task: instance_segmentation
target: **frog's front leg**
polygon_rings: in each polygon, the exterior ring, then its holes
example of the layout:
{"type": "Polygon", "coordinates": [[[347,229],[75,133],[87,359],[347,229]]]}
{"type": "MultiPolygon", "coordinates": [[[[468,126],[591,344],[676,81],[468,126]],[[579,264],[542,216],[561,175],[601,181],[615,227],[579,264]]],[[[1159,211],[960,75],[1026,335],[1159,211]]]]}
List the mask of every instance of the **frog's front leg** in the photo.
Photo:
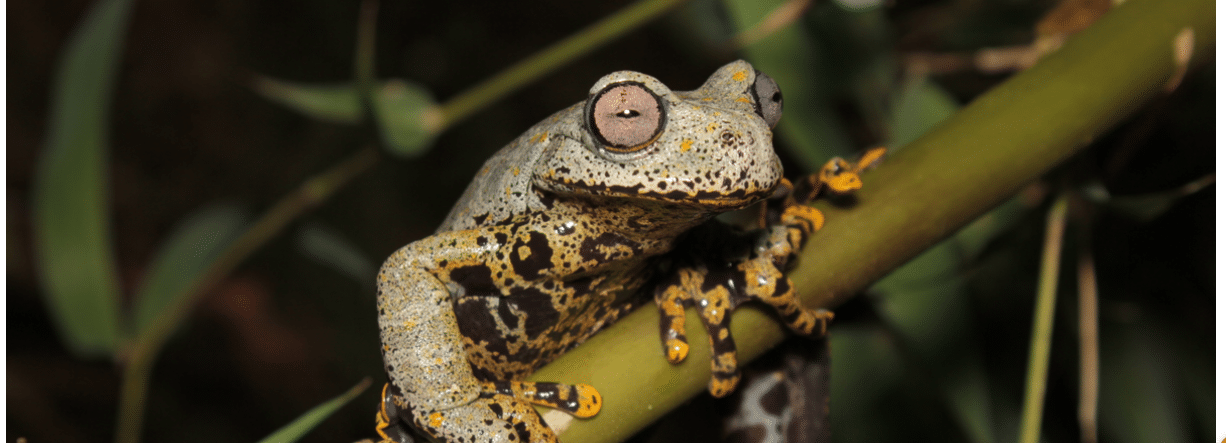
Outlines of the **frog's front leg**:
{"type": "Polygon", "coordinates": [[[441,251],[454,251],[462,240],[434,237],[426,241],[411,244],[393,254],[381,269],[378,280],[379,321],[386,370],[392,382],[385,388],[384,403],[377,418],[377,429],[385,441],[404,441],[407,434],[404,424],[409,424],[436,439],[444,441],[500,441],[553,442],[557,438],[528,403],[534,403],[560,408],[579,416],[592,416],[599,408],[600,398],[590,386],[541,383],[481,381],[475,377],[467,356],[453,307],[453,295],[446,284],[426,269],[425,264],[433,260],[444,261],[441,251]]]}
{"type": "Polygon", "coordinates": [[[784,271],[811,234],[822,227],[824,219],[820,211],[807,205],[823,191],[846,193],[860,188],[860,172],[875,165],[885,153],[884,147],[868,151],[854,165],[838,158],[831,160],[819,173],[807,178],[795,189],[784,179],[782,198],[769,205],[764,220],[765,229],[747,233],[738,233],[719,223],[709,223],[694,230],[680,249],[677,269],[656,287],[656,301],[661,313],[661,332],[666,358],[673,363],[682,362],[689,350],[684,331],[684,306],[695,306],[708,332],[712,355],[712,376],[708,388],[713,396],[721,397],[731,392],[740,379],[735,346],[728,328],[731,310],[745,301],[758,300],[772,306],[789,328],[800,335],[822,336],[834,314],[827,310],[806,308],[802,305],[784,271]]]}

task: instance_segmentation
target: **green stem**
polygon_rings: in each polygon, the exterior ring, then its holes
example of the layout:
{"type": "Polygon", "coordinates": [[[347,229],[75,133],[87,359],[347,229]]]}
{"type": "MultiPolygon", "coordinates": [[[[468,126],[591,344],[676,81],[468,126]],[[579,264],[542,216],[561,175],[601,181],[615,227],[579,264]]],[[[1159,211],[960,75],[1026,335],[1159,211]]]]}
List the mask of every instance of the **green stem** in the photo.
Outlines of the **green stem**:
{"type": "Polygon", "coordinates": [[[458,95],[440,107],[441,118],[436,130],[440,132],[507,94],[607,42],[657,17],[687,0],[642,0],[623,9],[527,58],[520,61],[498,74],[458,95]]]}
{"type": "MultiPolygon", "coordinates": [[[[1208,58],[1215,38],[1214,2],[1207,0],[1131,0],[1111,11],[1092,27],[1070,39],[1063,48],[985,94],[925,136],[900,149],[879,168],[868,174],[852,208],[821,207],[828,217],[825,227],[814,234],[799,258],[799,268],[790,274],[796,289],[809,306],[834,307],[1011,196],[1046,171],[1059,164],[1150,99],[1160,94],[1178,69],[1172,42],[1185,28],[1193,30],[1192,63],[1208,58]]],[[[550,415],[551,425],[566,428],[560,435],[564,440],[597,442],[622,440],[705,389],[710,369],[705,333],[694,313],[687,313],[691,352],[686,362],[673,366],[664,361],[658,340],[658,313],[650,306],[634,312],[534,374],[530,379],[593,384],[601,393],[605,404],[597,418],[564,422],[550,415]]],[[[732,316],[732,331],[743,364],[784,339],[785,333],[775,317],[745,306],[732,316]]]]}
{"type": "Polygon", "coordinates": [[[375,65],[376,23],[379,4],[378,0],[363,0],[360,5],[354,63],[354,75],[358,88],[359,95],[364,103],[368,101],[375,81],[375,65]]]}
{"type": "Polygon", "coordinates": [[[170,336],[183,322],[207,291],[227,275],[252,253],[276,235],[291,221],[328,198],[349,181],[375,164],[378,158],[378,151],[372,148],[364,148],[353,156],[305,182],[294,192],[281,199],[226,249],[193,283],[189,295],[178,299],[159,314],[135,340],[123,369],[116,439],[117,443],[135,443],[139,441],[150,376],[157,354],[170,336]]]}
{"type": "Polygon", "coordinates": [[[1030,355],[1022,414],[1019,441],[1023,443],[1037,443],[1040,435],[1043,407],[1049,363],[1054,313],[1062,245],[1067,218],[1068,198],[1062,194],[1050,209],[1047,224],[1047,233],[1043,247],[1032,334],[1030,355]]]}

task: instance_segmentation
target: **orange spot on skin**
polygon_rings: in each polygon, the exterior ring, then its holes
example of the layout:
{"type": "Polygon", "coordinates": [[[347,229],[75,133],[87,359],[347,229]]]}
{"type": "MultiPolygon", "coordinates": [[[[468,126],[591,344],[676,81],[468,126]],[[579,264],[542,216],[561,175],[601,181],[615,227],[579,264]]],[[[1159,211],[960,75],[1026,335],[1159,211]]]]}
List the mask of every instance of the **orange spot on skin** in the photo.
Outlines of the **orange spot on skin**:
{"type": "Polygon", "coordinates": [[[735,73],[734,73],[732,77],[735,81],[742,82],[740,81],[745,81],[748,77],[747,73],[744,71],[739,71],[735,73]]]}
{"type": "Polygon", "coordinates": [[[751,103],[751,100],[746,97],[741,97],[735,100],[737,102],[747,103],[751,103]]]}
{"type": "Polygon", "coordinates": [[[680,151],[684,153],[691,149],[694,142],[690,139],[684,139],[682,143],[681,144],[680,151]]]}
{"type": "Polygon", "coordinates": [[[436,412],[429,415],[429,426],[436,428],[440,426],[443,422],[443,418],[441,414],[436,412]]]}

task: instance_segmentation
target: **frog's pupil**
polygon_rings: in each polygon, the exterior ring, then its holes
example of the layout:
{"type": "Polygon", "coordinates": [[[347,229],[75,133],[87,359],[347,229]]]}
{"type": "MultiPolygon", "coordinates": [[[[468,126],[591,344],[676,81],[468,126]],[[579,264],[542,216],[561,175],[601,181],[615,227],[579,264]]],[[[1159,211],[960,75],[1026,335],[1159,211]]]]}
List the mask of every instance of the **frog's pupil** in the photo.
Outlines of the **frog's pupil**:
{"type": "Polygon", "coordinates": [[[641,114],[639,112],[631,109],[623,110],[616,114],[617,117],[624,118],[632,118],[637,117],[641,114]]]}

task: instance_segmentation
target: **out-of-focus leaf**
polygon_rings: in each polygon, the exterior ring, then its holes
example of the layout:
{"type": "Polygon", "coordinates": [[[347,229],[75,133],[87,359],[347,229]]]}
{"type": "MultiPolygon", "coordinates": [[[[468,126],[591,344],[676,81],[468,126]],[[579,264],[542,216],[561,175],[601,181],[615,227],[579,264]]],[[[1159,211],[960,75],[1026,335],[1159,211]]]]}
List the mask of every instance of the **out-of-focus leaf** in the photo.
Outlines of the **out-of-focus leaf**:
{"type": "Polygon", "coordinates": [[[1096,193],[1092,190],[1087,192],[1093,199],[1098,194],[1097,200],[1101,202],[1105,208],[1126,215],[1143,222],[1148,222],[1167,212],[1173,205],[1183,198],[1201,190],[1215,182],[1215,173],[1172,190],[1146,194],[1115,197],[1107,197],[1104,189],[1097,187],[1100,191],[1096,193]]]}
{"type": "Polygon", "coordinates": [[[107,158],[108,118],[131,7],[131,0],[104,0],[95,4],[64,49],[53,85],[47,142],[41,155],[33,186],[33,227],[39,275],[51,315],[67,347],[79,356],[110,355],[116,348],[121,335],[118,307],[120,290],[109,223],[107,158]]]}
{"type": "Polygon", "coordinates": [[[289,424],[263,439],[260,443],[285,443],[297,441],[321,422],[365,390],[371,383],[370,378],[365,378],[348,391],[311,409],[289,424]]]}
{"type": "MultiPolygon", "coordinates": [[[[814,45],[801,27],[791,24],[747,47],[744,51],[756,69],[767,74],[777,82],[784,96],[785,104],[782,120],[776,130],[807,170],[815,171],[833,155],[844,154],[851,150],[848,140],[838,125],[839,120],[834,114],[826,85],[830,84],[825,73],[821,72],[823,49],[814,45]]],[[[725,4],[730,18],[738,30],[747,29],[761,21],[784,2],[752,0],[725,0],[725,4]]]]}
{"type": "Polygon", "coordinates": [[[960,106],[951,96],[927,78],[914,78],[904,83],[895,98],[890,119],[889,146],[902,146],[916,139],[959,110],[960,106]]]}
{"type": "Polygon", "coordinates": [[[888,397],[900,390],[905,367],[889,337],[881,330],[857,326],[853,327],[839,327],[832,330],[829,337],[832,364],[830,403],[835,406],[830,409],[830,421],[832,429],[837,429],[838,440],[842,442],[868,442],[891,441],[891,437],[897,435],[890,427],[864,426],[864,417],[880,416],[880,405],[890,402],[888,397]]]}
{"type": "Polygon", "coordinates": [[[362,119],[362,105],[357,87],[353,83],[318,85],[289,82],[261,76],[255,76],[252,86],[256,92],[268,99],[286,106],[310,117],[325,121],[349,124],[357,124],[362,119]]]}
{"type": "Polygon", "coordinates": [[[986,373],[980,355],[970,351],[982,348],[974,340],[971,318],[972,314],[969,296],[961,277],[956,242],[951,239],[937,245],[896,270],[873,286],[872,292],[880,294],[880,316],[897,331],[907,347],[932,376],[932,382],[940,396],[936,401],[943,401],[949,413],[955,417],[970,441],[991,442],[991,412],[986,373]]]}
{"type": "Polygon", "coordinates": [[[1104,440],[1126,443],[1191,441],[1185,408],[1186,403],[1175,379],[1178,375],[1178,366],[1185,363],[1177,360],[1170,343],[1165,343],[1160,330],[1144,322],[1134,319],[1125,325],[1116,325],[1103,333],[1102,368],[1111,368],[1101,372],[1100,419],[1104,440]]]}
{"type": "Polygon", "coordinates": [[[140,334],[161,311],[178,299],[189,295],[201,280],[202,274],[213,261],[236,239],[248,222],[249,216],[234,204],[215,204],[197,211],[181,222],[164,242],[150,266],[149,271],[136,293],[133,323],[135,333],[140,334]]]}
{"type": "Polygon", "coordinates": [[[388,149],[394,154],[406,157],[413,157],[424,153],[437,133],[439,116],[437,110],[436,103],[426,89],[415,83],[395,79],[387,81],[372,93],[373,110],[388,149]]]}
{"type": "Polygon", "coordinates": [[[348,240],[335,231],[313,222],[299,231],[295,241],[299,250],[312,259],[329,266],[363,284],[373,284],[375,275],[375,265],[348,240]]]}

